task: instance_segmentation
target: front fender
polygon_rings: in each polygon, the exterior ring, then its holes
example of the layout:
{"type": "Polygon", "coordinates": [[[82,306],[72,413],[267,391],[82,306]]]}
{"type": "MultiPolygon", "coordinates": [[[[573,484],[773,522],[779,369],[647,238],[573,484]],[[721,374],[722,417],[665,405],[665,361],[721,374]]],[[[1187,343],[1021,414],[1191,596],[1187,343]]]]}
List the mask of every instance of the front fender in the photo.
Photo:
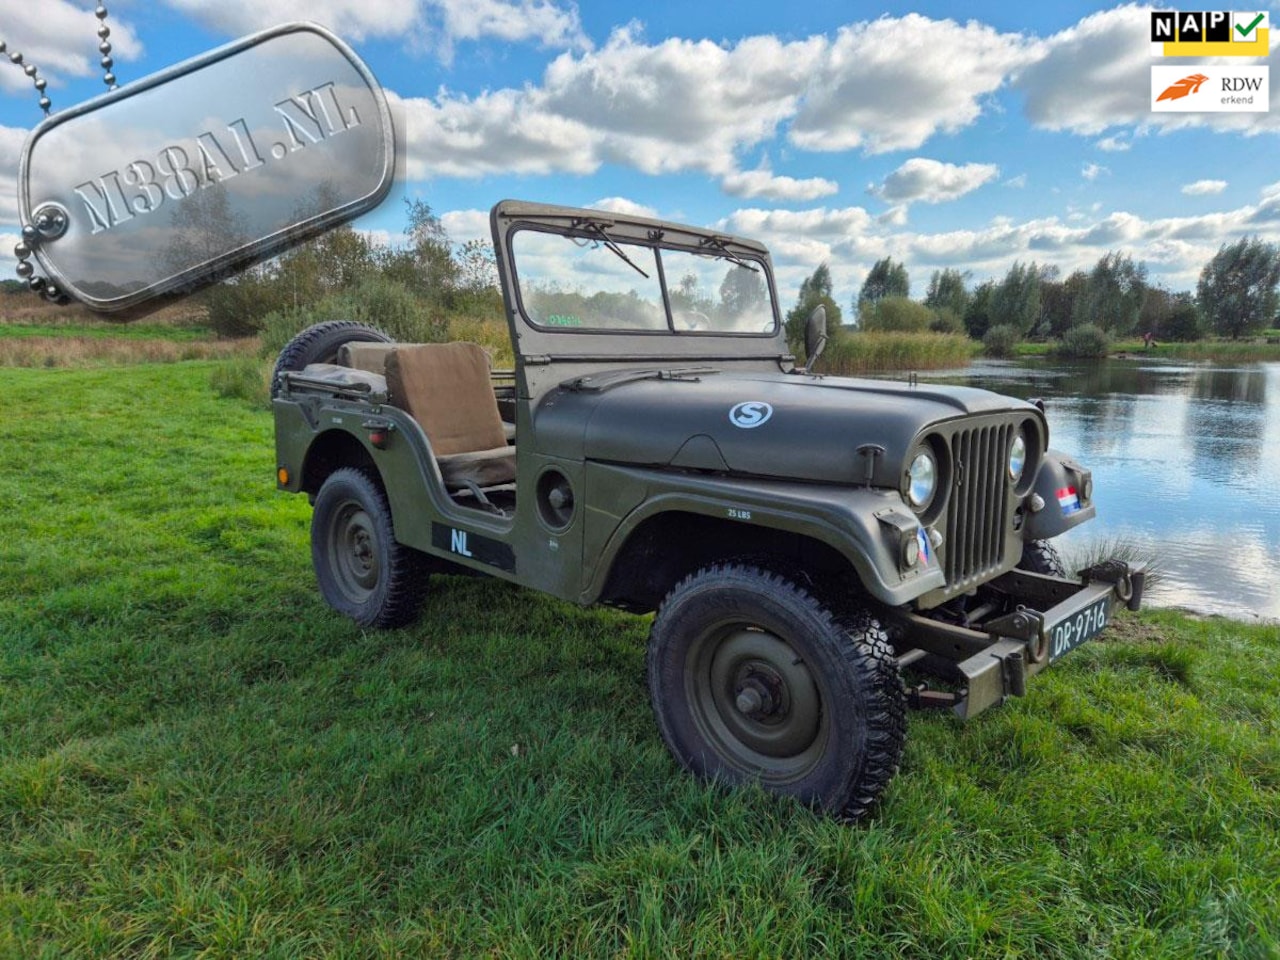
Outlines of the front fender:
{"type": "Polygon", "coordinates": [[[1092,477],[1089,471],[1069,456],[1059,451],[1048,450],[1036,479],[1032,494],[1028,499],[1029,508],[1024,526],[1024,539],[1038,540],[1053,538],[1093,518],[1097,514],[1092,499],[1092,477]],[[1037,503],[1041,504],[1039,509],[1034,508],[1037,503]]]}
{"type": "Polygon", "coordinates": [[[584,603],[594,602],[602,593],[615,561],[632,534],[647,520],[668,512],[697,514],[807,537],[828,545],[848,561],[868,593],[883,603],[895,606],[905,604],[927,592],[943,586],[946,580],[938,563],[923,563],[905,572],[900,568],[898,543],[907,525],[918,527],[913,514],[904,505],[898,491],[837,485],[799,484],[758,480],[734,480],[730,485],[721,478],[661,473],[626,467],[593,465],[592,486],[604,481],[615,488],[630,483],[639,493],[659,484],[664,492],[638,494],[634,508],[621,515],[605,542],[583,597],[584,603]]]}

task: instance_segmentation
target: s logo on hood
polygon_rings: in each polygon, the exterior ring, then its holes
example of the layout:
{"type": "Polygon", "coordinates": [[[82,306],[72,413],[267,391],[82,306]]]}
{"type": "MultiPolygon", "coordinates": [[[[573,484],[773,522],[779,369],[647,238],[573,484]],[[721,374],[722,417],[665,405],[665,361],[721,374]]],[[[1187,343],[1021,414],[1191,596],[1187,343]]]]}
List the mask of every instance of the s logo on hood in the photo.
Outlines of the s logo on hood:
{"type": "Polygon", "coordinates": [[[773,407],[768,403],[760,401],[747,401],[736,404],[729,412],[729,419],[732,424],[742,429],[751,429],[762,425],[773,416],[773,407]]]}

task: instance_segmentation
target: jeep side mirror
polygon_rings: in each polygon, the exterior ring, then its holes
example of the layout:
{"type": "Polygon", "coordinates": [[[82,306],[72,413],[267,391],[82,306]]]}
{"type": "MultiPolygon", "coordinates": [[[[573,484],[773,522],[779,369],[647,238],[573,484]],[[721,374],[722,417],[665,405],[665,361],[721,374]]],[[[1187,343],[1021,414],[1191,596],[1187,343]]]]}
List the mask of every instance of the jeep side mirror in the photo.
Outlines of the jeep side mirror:
{"type": "Polygon", "coordinates": [[[817,360],[826,346],[827,341],[826,314],[825,305],[819,304],[812,312],[807,321],[805,331],[806,373],[811,372],[817,360]]]}

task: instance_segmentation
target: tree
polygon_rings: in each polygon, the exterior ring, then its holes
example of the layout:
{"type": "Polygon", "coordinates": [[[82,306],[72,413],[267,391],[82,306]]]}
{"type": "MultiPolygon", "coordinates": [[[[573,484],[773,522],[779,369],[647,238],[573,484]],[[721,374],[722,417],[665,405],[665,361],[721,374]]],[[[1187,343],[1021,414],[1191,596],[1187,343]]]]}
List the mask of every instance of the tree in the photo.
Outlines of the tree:
{"type": "Polygon", "coordinates": [[[1111,251],[1104,255],[1089,273],[1086,286],[1074,305],[1072,326],[1091,324],[1101,328],[1113,336],[1124,336],[1133,331],[1136,326],[1146,294],[1146,267],[1141,264],[1135,265],[1131,257],[1118,251],[1111,251]]]}
{"type": "Polygon", "coordinates": [[[1040,291],[1041,285],[1040,272],[1035,262],[1026,265],[1016,261],[1011,267],[1003,280],[992,292],[989,313],[991,326],[1006,326],[1015,329],[1022,338],[1030,333],[1040,319],[1041,300],[1040,291]]]}
{"type": "Polygon", "coordinates": [[[1276,286],[1280,279],[1280,247],[1257,239],[1245,237],[1230,245],[1224,244],[1202,271],[1197,288],[1197,298],[1201,312],[1216,335],[1234,339],[1258,333],[1267,327],[1276,317],[1278,301],[1276,286]]]}
{"type": "Polygon", "coordinates": [[[966,288],[966,283],[969,273],[949,268],[932,273],[924,301],[926,306],[936,311],[948,310],[957,318],[963,317],[969,301],[969,294],[966,288]]]}
{"type": "Polygon", "coordinates": [[[963,317],[963,321],[966,331],[971,338],[981,340],[987,333],[991,325],[991,303],[996,286],[994,280],[986,280],[977,286],[973,292],[963,317]]]}
{"type": "Polygon", "coordinates": [[[885,257],[873,265],[861,288],[855,308],[860,309],[864,303],[874,303],[888,296],[909,297],[909,279],[905,265],[894,261],[891,257],[885,257]]]}
{"type": "Polygon", "coordinates": [[[721,315],[727,318],[735,318],[748,316],[759,310],[768,300],[763,275],[757,270],[737,265],[731,265],[726,272],[719,289],[721,315]]]}
{"type": "Polygon", "coordinates": [[[1081,298],[1088,283],[1088,276],[1084,271],[1076,270],[1063,281],[1049,280],[1041,282],[1041,332],[1053,338],[1060,338],[1072,325],[1076,303],[1081,298]]]}
{"type": "Polygon", "coordinates": [[[785,320],[786,335],[789,349],[798,356],[803,353],[806,323],[813,310],[820,304],[825,306],[828,330],[835,331],[840,327],[842,319],[841,310],[832,297],[832,281],[828,266],[824,261],[802,282],[796,305],[787,314],[785,320]]]}
{"type": "Polygon", "coordinates": [[[1189,292],[1172,295],[1172,303],[1168,315],[1154,332],[1164,339],[1177,342],[1192,342],[1202,339],[1204,335],[1204,322],[1201,312],[1191,294],[1189,292]]]}

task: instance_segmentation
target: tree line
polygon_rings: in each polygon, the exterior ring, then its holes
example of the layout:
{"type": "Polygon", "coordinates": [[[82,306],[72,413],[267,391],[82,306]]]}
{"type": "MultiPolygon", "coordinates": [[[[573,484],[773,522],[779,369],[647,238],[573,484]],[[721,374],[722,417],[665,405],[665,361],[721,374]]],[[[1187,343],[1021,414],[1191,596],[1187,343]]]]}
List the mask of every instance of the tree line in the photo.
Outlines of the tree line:
{"type": "MultiPolygon", "coordinates": [[[[1091,353],[1114,339],[1145,335],[1171,341],[1195,341],[1210,335],[1233,339],[1255,335],[1279,323],[1280,246],[1247,236],[1220,248],[1203,268],[1195,291],[1175,292],[1149,282],[1146,266],[1120,250],[1106,253],[1088,270],[1077,270],[1063,278],[1055,266],[1016,261],[1001,279],[988,279],[971,286],[971,273],[951,268],[933,271],[922,300],[910,299],[907,267],[889,256],[875,262],[852,303],[853,326],[863,331],[962,333],[983,342],[993,354],[1009,353],[1019,340],[1055,340],[1091,353]]],[[[797,303],[787,316],[788,337],[794,348],[802,344],[804,320],[819,303],[826,305],[829,322],[841,323],[843,313],[833,298],[830,269],[824,262],[802,283],[797,303]]]]}

